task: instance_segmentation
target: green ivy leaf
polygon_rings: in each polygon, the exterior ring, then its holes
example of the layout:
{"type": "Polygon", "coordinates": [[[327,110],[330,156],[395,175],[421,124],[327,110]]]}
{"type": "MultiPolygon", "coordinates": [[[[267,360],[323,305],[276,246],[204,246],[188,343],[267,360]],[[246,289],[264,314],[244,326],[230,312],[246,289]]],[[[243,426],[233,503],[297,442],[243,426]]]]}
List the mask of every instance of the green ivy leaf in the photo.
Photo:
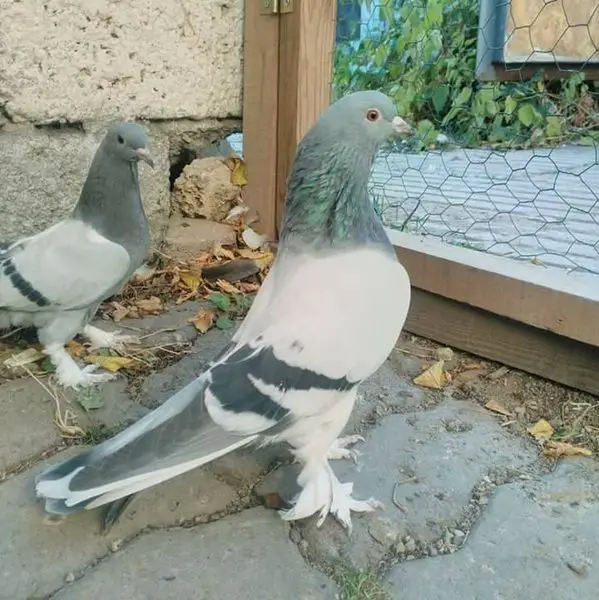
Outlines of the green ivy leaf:
{"type": "Polygon", "coordinates": [[[217,318],[215,325],[218,329],[224,330],[231,329],[234,325],[233,321],[226,315],[222,315],[217,318]]]}
{"type": "Polygon", "coordinates": [[[510,95],[505,100],[505,113],[508,115],[514,114],[513,113],[517,106],[517,103],[515,99],[510,95]]]}
{"type": "Polygon", "coordinates": [[[547,137],[552,138],[557,138],[562,135],[564,122],[563,119],[557,116],[547,116],[547,124],[545,128],[545,133],[547,137]]]}
{"type": "Polygon", "coordinates": [[[454,107],[462,106],[467,103],[470,99],[472,94],[472,89],[469,87],[464,87],[460,92],[453,102],[454,107]]]}
{"type": "Polygon", "coordinates": [[[224,294],[220,292],[214,292],[207,298],[213,305],[221,310],[226,311],[230,309],[231,305],[231,301],[229,297],[224,294]]]}
{"type": "Polygon", "coordinates": [[[534,107],[530,104],[525,104],[518,109],[518,118],[521,123],[527,127],[531,126],[539,120],[540,116],[534,107]]]}
{"type": "Polygon", "coordinates": [[[431,99],[436,112],[441,114],[447,102],[449,96],[450,90],[449,86],[446,84],[442,84],[434,89],[431,94],[431,99]]]}

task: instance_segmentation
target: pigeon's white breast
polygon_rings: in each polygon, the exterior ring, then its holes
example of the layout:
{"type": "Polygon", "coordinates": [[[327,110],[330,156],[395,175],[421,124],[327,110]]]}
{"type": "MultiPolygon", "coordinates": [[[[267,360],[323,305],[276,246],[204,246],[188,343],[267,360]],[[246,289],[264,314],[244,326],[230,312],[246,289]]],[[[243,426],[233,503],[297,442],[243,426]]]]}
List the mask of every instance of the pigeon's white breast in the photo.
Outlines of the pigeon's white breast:
{"type": "Polygon", "coordinates": [[[396,343],[405,321],[410,302],[410,286],[408,274],[394,256],[375,247],[369,247],[328,253],[322,256],[285,256],[274,268],[264,286],[265,295],[258,299],[239,338],[249,341],[261,332],[264,342],[273,346],[276,356],[287,363],[324,374],[333,378],[347,377],[351,381],[363,380],[375,372],[387,358],[396,343]]]}

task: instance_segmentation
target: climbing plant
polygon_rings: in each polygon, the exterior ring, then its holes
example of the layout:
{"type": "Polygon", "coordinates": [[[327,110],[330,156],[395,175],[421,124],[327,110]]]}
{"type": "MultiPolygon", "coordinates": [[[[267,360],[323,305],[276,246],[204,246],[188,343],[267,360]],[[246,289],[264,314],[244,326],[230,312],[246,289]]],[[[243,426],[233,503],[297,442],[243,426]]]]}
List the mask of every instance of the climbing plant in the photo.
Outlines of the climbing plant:
{"type": "Polygon", "coordinates": [[[545,81],[540,73],[530,80],[513,82],[479,82],[475,77],[479,0],[380,0],[339,0],[343,2],[359,2],[377,6],[383,24],[358,40],[339,41],[337,45],[334,78],[334,92],[336,96],[360,89],[378,89],[395,99],[400,114],[411,120],[417,130],[412,143],[419,150],[434,147],[440,143],[451,143],[464,147],[489,146],[499,148],[508,148],[555,145],[567,141],[590,145],[599,140],[599,82],[587,82],[583,73],[577,73],[558,81],[545,81]]]}

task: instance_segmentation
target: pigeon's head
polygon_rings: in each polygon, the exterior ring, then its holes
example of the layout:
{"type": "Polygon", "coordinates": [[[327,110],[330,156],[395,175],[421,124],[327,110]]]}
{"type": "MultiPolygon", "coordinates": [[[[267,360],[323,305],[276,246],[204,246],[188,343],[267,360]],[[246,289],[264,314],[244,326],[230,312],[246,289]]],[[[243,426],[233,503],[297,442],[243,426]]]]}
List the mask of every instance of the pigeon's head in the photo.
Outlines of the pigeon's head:
{"type": "Polygon", "coordinates": [[[154,168],[154,162],[148,148],[148,136],[144,127],[136,123],[120,123],[111,127],[106,134],[103,144],[105,151],[127,162],[135,162],[142,160],[147,163],[150,167],[154,168]]]}
{"type": "Polygon", "coordinates": [[[317,126],[329,130],[330,134],[343,141],[352,145],[361,145],[365,143],[374,150],[393,137],[409,133],[413,129],[398,115],[394,104],[389,97],[379,91],[360,91],[345,96],[330,106],[322,113],[317,126]]]}

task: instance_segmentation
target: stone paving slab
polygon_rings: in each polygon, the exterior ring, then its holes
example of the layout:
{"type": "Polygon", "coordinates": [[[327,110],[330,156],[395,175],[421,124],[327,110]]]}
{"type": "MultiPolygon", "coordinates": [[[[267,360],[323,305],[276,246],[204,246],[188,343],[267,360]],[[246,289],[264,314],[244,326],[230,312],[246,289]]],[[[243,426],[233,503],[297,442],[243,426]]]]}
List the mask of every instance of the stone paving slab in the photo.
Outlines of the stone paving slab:
{"type": "MultiPolygon", "coordinates": [[[[535,460],[538,453],[534,445],[503,430],[495,419],[470,403],[448,399],[433,410],[385,416],[379,424],[365,434],[366,442],[358,448],[362,453],[357,466],[349,461],[334,461],[333,466],[341,481],[353,481],[355,498],[375,497],[386,504],[386,510],[354,517],[354,529],[351,538],[330,516],[320,530],[315,527],[315,518],[297,524],[308,554],[317,561],[332,562],[340,559],[349,560],[356,568],[367,568],[392,555],[414,558],[424,553],[451,551],[459,546],[467,532],[461,530],[462,522],[470,522],[489,499],[484,488],[492,488],[497,478],[512,470],[523,469],[535,460]],[[394,490],[395,483],[405,481],[394,490]],[[472,502],[473,492],[478,494],[472,502]]],[[[284,499],[290,499],[297,490],[291,477],[275,472],[259,485],[258,492],[263,495],[282,491],[284,499]]],[[[293,466],[280,469],[297,469],[293,466]]]]}
{"type": "MultiPolygon", "coordinates": [[[[46,450],[61,443],[60,432],[54,422],[56,406],[54,401],[44,389],[33,379],[20,379],[0,385],[0,473],[38,456],[46,450]]],[[[61,402],[61,411],[67,408],[76,414],[80,426],[85,427],[104,425],[109,427],[125,422],[139,419],[148,410],[129,399],[126,390],[126,381],[121,379],[97,387],[95,391],[102,396],[103,407],[88,413],[77,404],[72,393],[64,393],[68,403],[61,402]]]]}
{"type": "Polygon", "coordinates": [[[80,450],[80,445],[13,478],[0,485],[0,533],[0,571],[1,575],[0,600],[19,600],[34,597],[43,597],[60,587],[70,572],[76,574],[110,552],[114,545],[148,527],[165,527],[196,519],[201,522],[226,510],[238,502],[237,491],[207,471],[196,470],[154,487],[137,496],[128,508],[117,525],[105,536],[100,534],[100,509],[71,515],[58,522],[44,515],[41,502],[36,501],[33,486],[34,475],[47,465],[80,450]]]}
{"type": "Polygon", "coordinates": [[[94,600],[100,596],[114,600],[255,600],[261,598],[272,600],[333,600],[337,597],[334,584],[317,571],[308,567],[289,537],[288,526],[273,512],[255,508],[208,525],[190,530],[183,529],[155,532],[140,537],[89,572],[83,579],[67,586],[56,595],[53,600],[94,600]]]}
{"type": "Polygon", "coordinates": [[[599,545],[596,540],[599,529],[599,464],[589,459],[574,459],[561,464],[554,473],[531,481],[519,481],[500,487],[464,548],[456,554],[407,562],[393,568],[389,580],[389,591],[393,600],[511,600],[518,598],[534,600],[559,598],[563,600],[581,600],[596,597],[599,586],[599,545]]]}

